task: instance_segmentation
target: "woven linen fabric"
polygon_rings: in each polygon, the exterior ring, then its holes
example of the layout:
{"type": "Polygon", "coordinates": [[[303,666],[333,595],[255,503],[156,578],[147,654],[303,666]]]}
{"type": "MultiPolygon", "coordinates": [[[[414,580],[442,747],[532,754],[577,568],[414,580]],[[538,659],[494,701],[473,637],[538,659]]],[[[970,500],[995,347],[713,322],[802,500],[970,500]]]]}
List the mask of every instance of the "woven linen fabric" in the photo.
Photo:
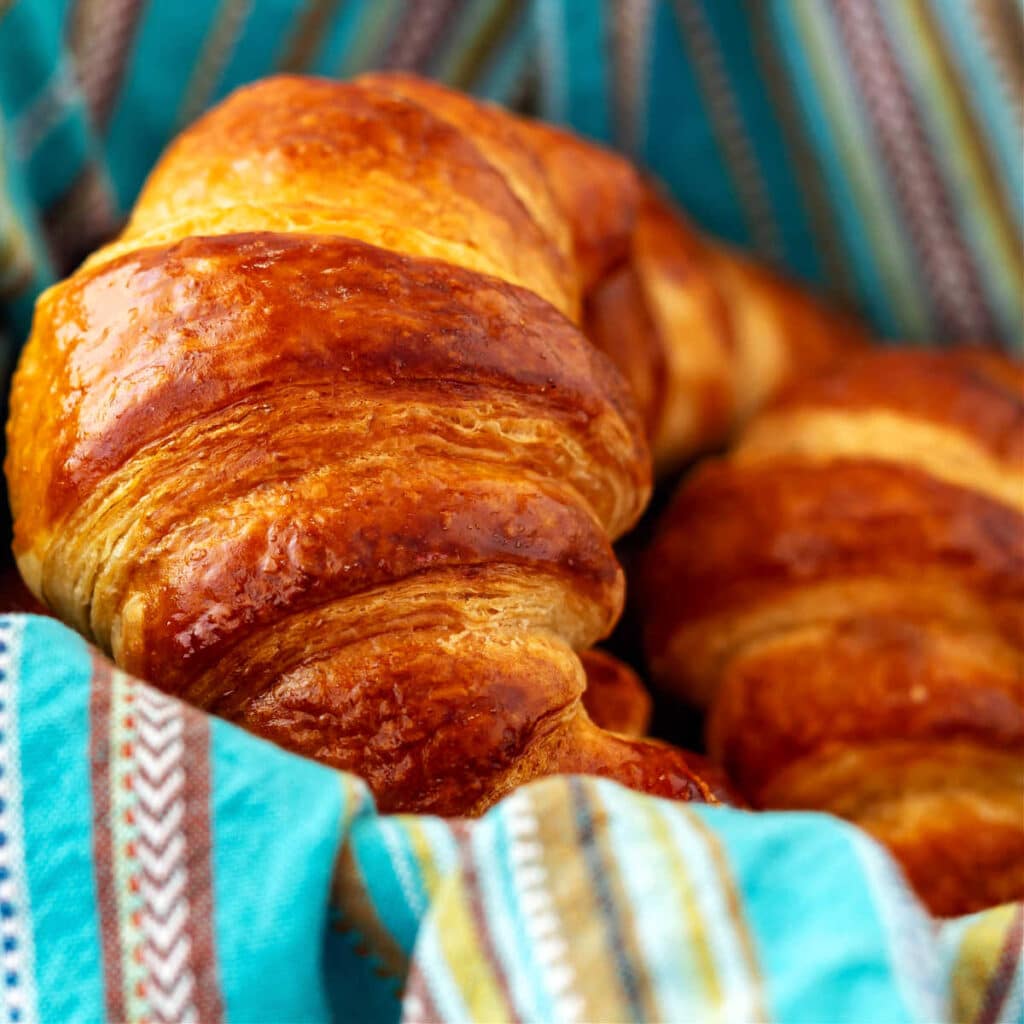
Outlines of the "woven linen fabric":
{"type": "Polygon", "coordinates": [[[1018,0],[355,0],[0,0],[0,311],[7,296],[9,351],[24,339],[35,295],[118,228],[160,151],[179,130],[238,85],[279,70],[345,77],[370,68],[405,68],[546,117],[625,150],[667,183],[686,211],[705,229],[755,253],[866,314],[882,337],[936,343],[957,339],[1024,350],[1024,235],[1024,19],[1018,0]]]}
{"type": "Polygon", "coordinates": [[[823,815],[763,813],[681,805],[640,795],[606,781],[574,777],[546,779],[519,789],[476,822],[376,814],[362,782],[277,749],[123,674],[72,632],[49,618],[11,614],[0,620],[0,1020],[11,1023],[124,1021],[282,1022],[571,1021],[992,1022],[1021,1020],[1023,906],[1007,907],[940,925],[928,918],[881,847],[848,825],[823,815]]]}

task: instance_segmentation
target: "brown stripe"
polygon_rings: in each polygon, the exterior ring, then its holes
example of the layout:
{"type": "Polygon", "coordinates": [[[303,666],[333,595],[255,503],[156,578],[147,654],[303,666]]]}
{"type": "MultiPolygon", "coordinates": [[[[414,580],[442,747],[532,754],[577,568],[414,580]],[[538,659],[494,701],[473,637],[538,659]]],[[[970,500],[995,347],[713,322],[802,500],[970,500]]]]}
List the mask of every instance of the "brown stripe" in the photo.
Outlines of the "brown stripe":
{"type": "Polygon", "coordinates": [[[508,1019],[516,1021],[522,1019],[516,1011],[517,1004],[507,976],[494,944],[494,937],[489,923],[473,855],[471,826],[468,821],[458,820],[451,823],[452,833],[457,842],[465,887],[468,896],[469,910],[476,930],[478,947],[489,964],[502,996],[509,1010],[514,1015],[508,1019]]]}
{"type": "Polygon", "coordinates": [[[675,0],[673,7],[680,43],[691,62],[698,88],[706,105],[709,122],[740,204],[753,246],[763,255],[778,263],[781,259],[784,246],[757,152],[748,133],[720,43],[704,8],[693,0],[675,0]]]}
{"type": "Polygon", "coordinates": [[[111,815],[110,744],[112,665],[97,654],[93,659],[89,714],[90,740],[90,763],[93,827],[93,855],[99,917],[107,1020],[122,1021],[126,1019],[120,942],[119,905],[113,869],[113,843],[111,815]]]}
{"type": "Polygon", "coordinates": [[[207,106],[233,50],[245,20],[248,16],[253,0],[219,0],[220,6],[216,17],[205,38],[184,93],[176,118],[178,128],[190,124],[207,106]]]}
{"type": "Polygon", "coordinates": [[[69,274],[87,255],[115,233],[120,220],[112,187],[106,174],[96,162],[89,162],[62,196],[46,210],[43,216],[43,226],[52,260],[58,274],[69,274]]]}
{"type": "Polygon", "coordinates": [[[756,1008],[749,1018],[756,1021],[766,1021],[771,1019],[764,996],[761,973],[751,933],[742,908],[742,904],[731,868],[719,838],[696,814],[690,814],[688,818],[695,831],[703,837],[711,861],[719,877],[721,891],[724,896],[730,919],[732,923],[748,979],[749,998],[756,1008]]]}
{"type": "Polygon", "coordinates": [[[633,1020],[659,1020],[660,1015],[655,986],[640,950],[634,917],[629,908],[630,903],[623,886],[617,861],[610,853],[607,822],[608,813],[601,796],[601,789],[591,781],[574,776],[568,780],[581,856],[590,874],[597,904],[603,919],[603,930],[612,961],[615,965],[633,1020]]]}
{"type": "Polygon", "coordinates": [[[402,1018],[403,1024],[436,1024],[444,1019],[438,1010],[433,1000],[424,974],[420,969],[418,965],[414,960],[414,965],[408,981],[402,1009],[402,1018]],[[412,1013],[408,1005],[409,1001],[415,1001],[419,1013],[412,1013]]]}
{"type": "Polygon", "coordinates": [[[470,90],[484,67],[497,48],[500,40],[512,31],[513,27],[529,14],[527,4],[518,3],[513,0],[504,0],[501,4],[493,11],[472,41],[462,52],[449,77],[450,84],[459,89],[470,90]]]}
{"type": "Polygon", "coordinates": [[[357,951],[376,960],[379,974],[401,982],[408,972],[409,960],[380,918],[375,906],[369,896],[350,842],[344,842],[338,858],[331,887],[331,904],[336,914],[333,925],[341,933],[355,932],[361,939],[357,951]]]}
{"type": "Polygon", "coordinates": [[[1004,92],[1019,125],[1024,119],[1024,22],[1017,9],[1017,5],[1006,0],[968,0],[983,44],[996,66],[1004,92]]]}
{"type": "Polygon", "coordinates": [[[344,0],[307,0],[306,9],[299,19],[298,25],[291,35],[284,51],[278,62],[278,69],[287,72],[300,72],[308,69],[324,39],[324,35],[332,19],[344,0]]]}
{"type": "Polygon", "coordinates": [[[611,84],[615,122],[615,135],[620,145],[629,152],[638,153],[643,141],[637,134],[637,130],[643,122],[644,116],[640,108],[649,69],[644,59],[649,53],[648,38],[651,20],[655,13],[651,0],[624,0],[609,5],[608,16],[612,23],[611,58],[614,71],[611,84]]]}
{"type": "MultiPolygon", "coordinates": [[[[915,7],[920,25],[924,26],[939,64],[943,78],[950,83],[950,91],[954,99],[956,122],[966,136],[970,147],[975,153],[981,181],[981,191],[989,197],[996,211],[996,221],[1008,251],[1015,255],[1017,268],[1021,268],[1021,244],[1016,232],[1016,221],[1008,203],[1006,188],[993,162],[991,149],[982,136],[978,120],[971,107],[968,96],[969,83],[964,81],[955,65],[936,19],[933,4],[922,0],[907,0],[915,7]]],[[[1024,54],[1024,41],[1017,18],[1008,20],[1017,26],[1020,53],[1024,54]]],[[[1018,111],[1024,99],[1018,91],[1017,96],[1018,111]]]]}
{"type": "Polygon", "coordinates": [[[183,725],[185,785],[184,790],[185,805],[184,828],[186,847],[189,911],[187,928],[190,940],[190,964],[195,983],[195,1003],[201,1024],[215,1024],[225,1017],[220,993],[218,964],[213,931],[214,908],[213,884],[211,867],[212,841],[210,826],[210,770],[209,754],[211,741],[209,719],[194,709],[183,707],[183,725]]]}
{"type": "Polygon", "coordinates": [[[89,109],[92,123],[96,129],[102,129],[107,123],[125,71],[142,10],[142,0],[77,0],[71,15],[70,46],[74,58],[76,74],[89,109]]]}
{"type": "Polygon", "coordinates": [[[807,134],[808,121],[799,106],[771,26],[771,6],[756,2],[748,7],[752,23],[751,35],[755,57],[760,66],[760,80],[774,109],[778,126],[792,157],[790,164],[798,181],[815,240],[815,251],[821,258],[829,290],[851,303],[857,294],[854,274],[838,229],[835,213],[825,186],[825,179],[816,150],[807,134]]]}
{"type": "Polygon", "coordinates": [[[977,341],[995,340],[999,334],[976,266],[956,222],[953,199],[946,188],[911,93],[874,0],[836,0],[832,10],[868,117],[889,173],[930,298],[938,317],[939,331],[944,338],[977,341]]]}
{"type": "Polygon", "coordinates": [[[438,40],[443,36],[461,0],[419,0],[407,14],[400,19],[379,63],[380,68],[393,69],[422,70],[436,49],[438,40]]]}
{"type": "Polygon", "coordinates": [[[999,1019],[1010,991],[1010,987],[1020,962],[1024,945],[1024,905],[1018,905],[1008,928],[998,962],[976,1019],[976,1024],[995,1024],[999,1019]]]}

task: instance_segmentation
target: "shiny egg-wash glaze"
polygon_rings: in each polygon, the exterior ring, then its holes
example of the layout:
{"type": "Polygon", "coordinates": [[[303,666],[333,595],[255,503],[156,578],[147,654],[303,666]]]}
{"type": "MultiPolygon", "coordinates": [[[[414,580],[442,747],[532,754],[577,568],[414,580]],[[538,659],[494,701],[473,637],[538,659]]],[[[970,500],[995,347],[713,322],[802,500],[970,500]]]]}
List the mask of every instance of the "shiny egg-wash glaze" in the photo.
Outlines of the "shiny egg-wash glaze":
{"type": "Polygon", "coordinates": [[[865,827],[891,848],[932,910],[947,915],[1024,897],[1024,369],[996,355],[967,351],[954,354],[878,353],[854,360],[843,369],[797,386],[752,424],[728,459],[702,466],[681,488],[649,553],[644,589],[648,599],[647,641],[652,668],[664,683],[708,710],[708,745],[753,805],[771,808],[810,808],[835,812],[865,827]]]}
{"type": "Polygon", "coordinates": [[[17,563],[34,593],[132,672],[295,750],[365,776],[383,808],[476,814],[521,781],[555,771],[598,772],[661,795],[715,800],[715,788],[674,748],[604,732],[584,712],[582,651],[610,630],[621,609],[624,582],[610,543],[638,517],[649,493],[649,465],[642,427],[623,379],[574,326],[580,288],[571,235],[536,160],[519,146],[513,120],[456,98],[438,114],[378,82],[340,84],[284,77],[241,91],[179,138],[155,170],[122,237],[42,297],[13,389],[7,470],[15,517],[17,563]]]}
{"type": "Polygon", "coordinates": [[[569,231],[558,238],[576,271],[577,288],[566,292],[561,309],[571,316],[579,303],[585,333],[624,373],[641,413],[658,472],[668,472],[697,455],[719,448],[747,418],[784,386],[864,346],[869,338],[862,323],[822,302],[802,288],[724,244],[699,233],[627,160],[561,129],[486,108],[465,96],[408,75],[388,73],[360,78],[394,94],[421,100],[436,114],[471,132],[489,152],[499,139],[502,164],[532,181],[539,170],[569,231]]]}

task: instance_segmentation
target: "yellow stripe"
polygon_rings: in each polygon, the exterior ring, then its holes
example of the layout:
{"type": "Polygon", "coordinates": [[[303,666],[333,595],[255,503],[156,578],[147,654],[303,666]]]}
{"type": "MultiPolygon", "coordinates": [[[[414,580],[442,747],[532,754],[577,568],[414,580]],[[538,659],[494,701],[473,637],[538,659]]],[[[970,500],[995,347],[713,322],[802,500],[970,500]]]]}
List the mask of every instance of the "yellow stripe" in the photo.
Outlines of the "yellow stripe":
{"type": "Polygon", "coordinates": [[[606,917],[610,912],[616,915],[618,930],[625,946],[619,955],[611,954],[613,964],[623,957],[632,966],[639,1002],[644,1008],[644,1019],[657,1020],[661,1018],[651,975],[636,934],[636,919],[628,896],[623,887],[620,868],[610,847],[607,821],[608,813],[604,806],[598,787],[588,780],[585,784],[593,820],[594,843],[600,854],[600,863],[605,876],[605,883],[612,892],[612,908],[605,912],[606,917]]]}
{"type": "Polygon", "coordinates": [[[276,63],[279,70],[285,72],[304,72],[309,68],[324,40],[324,36],[339,7],[343,0],[306,0],[304,9],[296,18],[295,26],[287,39],[286,46],[276,63]]]}
{"type": "Polygon", "coordinates": [[[681,908],[686,924],[687,949],[694,959],[698,977],[706,994],[705,1003],[712,1006],[722,1006],[724,996],[707,937],[707,932],[694,895],[694,883],[687,866],[672,838],[666,822],[661,812],[657,808],[644,805],[651,834],[662,850],[670,868],[660,878],[667,891],[664,906],[674,908],[681,908]]]}
{"type": "Polygon", "coordinates": [[[177,124],[180,128],[191,123],[207,106],[250,11],[252,0],[222,0],[211,28],[207,33],[177,114],[177,124]]]}
{"type": "Polygon", "coordinates": [[[428,899],[432,901],[440,887],[443,877],[439,871],[432,845],[421,823],[414,816],[403,816],[401,822],[408,836],[413,856],[417,864],[428,899]]]}
{"type": "Polygon", "coordinates": [[[594,928],[594,922],[604,920],[604,913],[597,902],[588,866],[580,848],[575,820],[575,810],[567,780],[559,779],[546,782],[531,791],[531,801],[538,824],[538,833],[533,841],[541,844],[552,910],[559,922],[561,936],[569,941],[565,958],[572,970],[575,982],[571,991],[584,1002],[578,1018],[587,1021],[606,1020],[625,1021],[631,1019],[630,1005],[608,943],[605,928],[594,928]],[[597,964],[608,965],[605,970],[594,970],[597,964]]]}
{"type": "Polygon", "coordinates": [[[834,131],[835,137],[860,214],[860,221],[881,270],[879,277],[888,286],[890,299],[910,333],[921,335],[930,331],[930,320],[900,226],[901,220],[865,140],[870,137],[870,126],[862,124],[854,99],[855,90],[847,75],[837,73],[846,62],[825,20],[831,18],[827,5],[815,3],[794,3],[787,9],[803,42],[803,49],[813,68],[814,77],[834,131]]]}
{"type": "Polygon", "coordinates": [[[977,1018],[994,975],[1000,964],[1000,955],[1007,939],[1007,931],[1012,926],[1016,905],[1010,904],[985,912],[963,932],[950,977],[950,997],[951,1019],[958,1021],[973,1021],[977,1018]]]}
{"type": "Polygon", "coordinates": [[[345,78],[367,69],[375,60],[380,58],[391,28],[395,21],[398,5],[395,0],[376,0],[362,9],[370,13],[361,15],[357,31],[353,33],[354,44],[347,48],[338,68],[338,77],[345,78]]]}
{"type": "Polygon", "coordinates": [[[764,997],[762,982],[753,940],[742,909],[740,897],[730,868],[718,837],[697,815],[691,812],[688,816],[694,829],[704,840],[711,865],[718,875],[721,891],[723,895],[749,983],[751,1001],[755,1007],[755,1012],[751,1015],[753,1020],[762,1021],[770,1019],[764,997]]]}
{"type": "Polygon", "coordinates": [[[447,966],[473,1019],[481,1021],[504,1021],[514,1018],[513,1009],[504,998],[490,960],[482,946],[469,904],[469,897],[462,874],[455,873],[444,885],[435,905],[435,919],[434,924],[447,966]]]}
{"type": "Polygon", "coordinates": [[[936,155],[937,162],[947,162],[953,176],[952,189],[958,196],[968,192],[970,200],[969,215],[963,223],[965,234],[978,235],[984,261],[981,277],[998,293],[1000,309],[1020,310],[1020,283],[1024,275],[1024,258],[1011,216],[1005,204],[1001,182],[994,172],[986,149],[980,140],[958,81],[944,56],[934,25],[918,0],[907,0],[903,3],[884,5],[883,14],[899,22],[901,34],[914,43],[900,48],[912,61],[915,75],[920,79],[918,92],[928,97],[928,102],[921,105],[923,116],[930,122],[941,144],[936,155]]]}

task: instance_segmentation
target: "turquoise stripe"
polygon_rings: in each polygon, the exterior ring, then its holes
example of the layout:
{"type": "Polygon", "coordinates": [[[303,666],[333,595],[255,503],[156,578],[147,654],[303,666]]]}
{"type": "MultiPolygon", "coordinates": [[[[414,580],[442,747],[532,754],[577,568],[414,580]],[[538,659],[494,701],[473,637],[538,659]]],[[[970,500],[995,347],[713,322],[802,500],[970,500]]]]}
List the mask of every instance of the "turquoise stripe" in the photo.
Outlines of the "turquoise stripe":
{"type": "MultiPolygon", "coordinates": [[[[463,999],[460,988],[453,978],[440,940],[436,918],[432,915],[424,924],[417,950],[417,965],[426,980],[431,998],[444,1024],[475,1024],[463,999]]],[[[443,888],[439,895],[442,900],[455,898],[452,893],[443,888]]],[[[415,1020],[424,1019],[417,1016],[415,1020]]]]}
{"type": "Polygon", "coordinates": [[[595,788],[599,799],[608,811],[607,837],[616,861],[625,867],[620,876],[635,922],[635,932],[649,973],[658,983],[654,986],[661,1020],[710,1019],[718,1008],[708,1003],[704,984],[694,958],[694,944],[702,937],[693,935],[682,908],[673,905],[671,914],[665,912],[666,891],[671,891],[665,880],[674,876],[681,891],[692,890],[692,876],[680,877],[676,864],[683,858],[670,856],[669,848],[651,831],[651,817],[658,812],[652,803],[640,804],[627,790],[600,782],[595,788]],[[631,864],[641,864],[644,870],[630,870],[631,864]]]}
{"type": "Polygon", "coordinates": [[[561,124],[568,123],[569,98],[564,39],[565,33],[564,9],[561,0],[536,0],[535,12],[538,47],[538,69],[540,76],[540,86],[541,116],[546,120],[561,124]]]}
{"type": "Polygon", "coordinates": [[[1024,227],[1024,152],[1019,124],[1014,111],[997,76],[996,65],[989,59],[967,0],[929,0],[942,33],[947,51],[961,71],[964,90],[975,115],[975,123],[979,131],[988,141],[1002,175],[1006,199],[1020,226],[1024,227]]]}
{"type": "Polygon", "coordinates": [[[489,56],[474,87],[474,93],[485,99],[509,104],[514,98],[514,94],[522,82],[536,42],[535,33],[535,24],[526,11],[520,11],[516,16],[516,21],[503,46],[489,56]]]}
{"type": "Polygon", "coordinates": [[[856,832],[852,837],[852,846],[887,938],[885,950],[888,954],[892,972],[909,1012],[922,1024],[940,1019],[943,1011],[945,982],[934,937],[934,922],[910,893],[905,877],[887,852],[865,833],[856,832]]]}
{"type": "Polygon", "coordinates": [[[500,815],[493,814],[475,828],[471,838],[470,849],[481,899],[496,956],[502,973],[508,980],[516,1012],[528,1019],[535,1014],[536,1008],[525,996],[540,989],[533,971],[528,970],[529,962],[523,960],[522,951],[527,947],[521,923],[508,901],[513,887],[506,873],[508,869],[508,844],[503,832],[503,822],[500,815]]]}
{"type": "Polygon", "coordinates": [[[849,172],[843,154],[839,151],[828,115],[819,97],[819,86],[806,54],[803,42],[792,21],[793,11],[785,0],[774,0],[772,11],[781,50],[785,56],[820,159],[829,194],[833,196],[832,208],[846,244],[860,300],[870,312],[877,328],[886,336],[900,335],[904,323],[891,303],[887,283],[881,278],[879,261],[860,223],[862,213],[848,176],[849,172]]]}
{"type": "Polygon", "coordinates": [[[76,100],[65,109],[63,115],[32,150],[31,155],[22,168],[33,200],[42,211],[62,196],[81,173],[89,152],[90,141],[85,112],[80,96],[76,96],[76,100]]]}
{"type": "Polygon", "coordinates": [[[571,777],[568,782],[572,796],[578,840],[582,855],[589,871],[596,901],[601,910],[612,958],[633,1019],[640,1020],[646,1015],[640,990],[647,973],[648,964],[634,963],[627,954],[627,941],[625,935],[625,919],[631,915],[632,908],[618,905],[611,887],[611,878],[623,875],[628,864],[604,858],[602,831],[591,806],[592,788],[579,777],[571,777]]]}
{"type": "MultiPolygon", "coordinates": [[[[1000,337],[1015,342],[1019,347],[1023,341],[1021,283],[1015,271],[1001,261],[1002,246],[997,249],[991,242],[995,231],[989,218],[980,216],[976,208],[977,182],[968,176],[966,148],[958,146],[938,108],[938,102],[928,102],[930,81],[925,68],[926,58],[921,48],[914,43],[894,46],[894,57],[912,91],[913,98],[936,170],[946,193],[951,199],[952,214],[959,238],[967,250],[970,262],[976,267],[984,301],[997,325],[1000,337]]],[[[882,8],[879,13],[891,38],[897,41],[910,37],[914,28],[901,17],[907,12],[897,4],[888,9],[882,8]]]]}
{"type": "Polygon", "coordinates": [[[167,143],[177,132],[175,120],[197,58],[219,8],[216,2],[197,4],[149,2],[146,6],[125,71],[125,81],[131,85],[121,91],[109,124],[107,142],[109,165],[119,203],[124,210],[130,207],[146,176],[167,143]]]}
{"type": "Polygon", "coordinates": [[[532,943],[527,934],[520,898],[513,875],[513,847],[518,842],[537,843],[536,835],[518,840],[509,828],[508,817],[516,814],[515,808],[526,809],[531,818],[537,819],[528,792],[522,790],[497,805],[473,831],[472,852],[482,895],[487,910],[488,924],[495,935],[495,947],[518,1010],[526,1020],[551,1021],[558,1018],[556,1006],[540,970],[532,943]]]}
{"type": "Polygon", "coordinates": [[[650,91],[647,137],[640,140],[645,161],[655,173],[669,184],[675,197],[700,226],[724,239],[745,247],[750,245],[751,239],[731,177],[729,169],[707,114],[703,96],[680,36],[680,30],[670,3],[658,4],[652,35],[654,46],[651,62],[652,87],[650,91]]]}
{"type": "MultiPolygon", "coordinates": [[[[323,966],[331,1019],[335,1021],[397,1021],[401,1011],[401,980],[382,970],[383,965],[367,949],[365,937],[348,922],[346,932],[340,929],[346,925],[336,907],[332,907],[332,918],[324,947],[323,966]]],[[[368,815],[350,824],[348,841],[360,846],[366,834],[376,832],[380,821],[368,815]]],[[[368,886],[368,895],[378,915],[384,914],[378,896],[368,886]]]]}
{"type": "Polygon", "coordinates": [[[66,1],[59,4],[40,4],[16,3],[0,20],[0,69],[17,68],[17,74],[0,73],[0,106],[9,123],[21,115],[45,87],[62,58],[62,46],[64,15],[61,9],[66,1]]]}
{"type": "Polygon", "coordinates": [[[361,25],[365,7],[365,0],[341,0],[339,9],[331,20],[311,70],[320,75],[335,77],[344,57],[361,25]]]}
{"type": "Polygon", "coordinates": [[[411,955],[417,931],[429,903],[419,866],[411,855],[411,846],[399,819],[382,818],[375,829],[358,829],[354,831],[352,852],[378,915],[404,952],[411,955]],[[408,890],[411,884],[412,890],[410,901],[408,890]],[[399,874],[404,871],[405,883],[399,874]]]}
{"type": "Polygon", "coordinates": [[[562,37],[566,49],[565,62],[567,70],[567,121],[581,134],[609,144],[614,141],[608,43],[611,31],[608,0],[562,0],[564,8],[563,21],[565,31],[562,37]]]}
{"type": "Polygon", "coordinates": [[[329,1009],[329,1019],[333,1022],[398,1022],[401,1011],[401,994],[402,980],[384,974],[375,958],[367,954],[362,936],[357,931],[342,932],[332,923],[328,930],[323,952],[323,971],[329,1009]]]}
{"type": "Polygon", "coordinates": [[[321,961],[326,932],[330,882],[345,813],[340,780],[330,769],[287,753],[224,722],[211,719],[211,837],[213,848],[215,946],[227,1020],[236,1021],[327,1021],[329,1017],[321,961]]]}
{"type": "Polygon", "coordinates": [[[715,831],[725,850],[763,970],[763,985],[770,1001],[769,1017],[789,1024],[819,1024],[823,1021],[914,1021],[914,1009],[907,1005],[893,975],[891,962],[881,953],[888,948],[888,937],[875,901],[880,896],[867,885],[854,847],[860,836],[853,827],[824,815],[801,813],[751,815],[730,810],[695,806],[693,812],[715,831]],[[813,963],[813,970],[796,970],[793,965],[813,963]]]}
{"type": "Polygon", "coordinates": [[[717,0],[703,5],[707,19],[721,50],[724,68],[729,76],[729,85],[744,122],[742,130],[757,160],[757,171],[763,183],[765,200],[770,204],[776,233],[782,242],[782,253],[771,254],[777,263],[781,259],[795,275],[818,283],[824,280],[824,270],[818,257],[816,241],[788,147],[767,89],[759,74],[750,73],[750,69],[759,67],[752,34],[751,12],[744,0],[717,0]]]}
{"type": "Polygon", "coordinates": [[[222,98],[240,85],[275,72],[283,48],[287,45],[296,20],[296,5],[289,3],[269,3],[264,0],[255,4],[253,12],[249,15],[226,64],[214,94],[211,103],[222,98]]]}
{"type": "Polygon", "coordinates": [[[13,620],[22,625],[19,673],[22,684],[32,688],[19,703],[23,798],[23,826],[35,938],[36,982],[42,1019],[65,1022],[94,1022],[105,1018],[100,934],[93,864],[92,803],[89,746],[89,699],[92,662],[84,641],[51,619],[24,615],[13,620]]]}

